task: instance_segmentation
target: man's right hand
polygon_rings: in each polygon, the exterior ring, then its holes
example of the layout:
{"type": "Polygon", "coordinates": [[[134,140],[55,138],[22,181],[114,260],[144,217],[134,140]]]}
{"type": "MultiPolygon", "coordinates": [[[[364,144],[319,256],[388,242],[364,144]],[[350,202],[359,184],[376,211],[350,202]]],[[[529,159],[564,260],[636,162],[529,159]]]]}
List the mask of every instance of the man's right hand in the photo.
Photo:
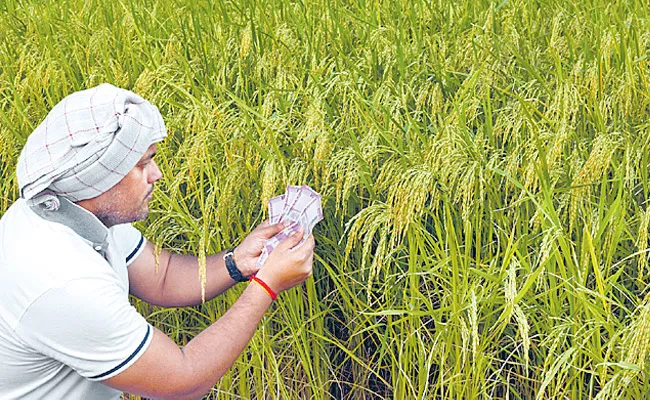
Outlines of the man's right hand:
{"type": "Polygon", "coordinates": [[[256,275],[260,279],[266,283],[274,291],[279,294],[281,292],[304,282],[312,273],[313,256],[315,244],[314,237],[310,234],[304,242],[300,243],[304,234],[304,228],[300,229],[276,247],[271,253],[262,267],[256,275]]]}

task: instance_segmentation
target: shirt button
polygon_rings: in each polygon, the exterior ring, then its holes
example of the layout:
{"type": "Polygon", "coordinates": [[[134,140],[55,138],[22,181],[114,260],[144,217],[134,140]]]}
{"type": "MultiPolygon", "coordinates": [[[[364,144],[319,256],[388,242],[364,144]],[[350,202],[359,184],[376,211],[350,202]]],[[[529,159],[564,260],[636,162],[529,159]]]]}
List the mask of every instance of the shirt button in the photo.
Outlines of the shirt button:
{"type": "Polygon", "coordinates": [[[98,245],[93,248],[97,251],[101,251],[102,249],[102,247],[98,245]]]}

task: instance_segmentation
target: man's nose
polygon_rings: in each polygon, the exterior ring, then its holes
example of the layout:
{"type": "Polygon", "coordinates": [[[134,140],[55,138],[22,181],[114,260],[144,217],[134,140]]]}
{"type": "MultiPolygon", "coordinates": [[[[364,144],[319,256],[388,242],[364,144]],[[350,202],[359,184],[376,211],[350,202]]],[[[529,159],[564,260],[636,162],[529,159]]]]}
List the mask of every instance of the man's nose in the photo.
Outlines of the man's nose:
{"type": "Polygon", "coordinates": [[[149,183],[153,183],[161,179],[162,178],[162,174],[159,168],[153,159],[151,162],[152,169],[149,175],[149,183]]]}

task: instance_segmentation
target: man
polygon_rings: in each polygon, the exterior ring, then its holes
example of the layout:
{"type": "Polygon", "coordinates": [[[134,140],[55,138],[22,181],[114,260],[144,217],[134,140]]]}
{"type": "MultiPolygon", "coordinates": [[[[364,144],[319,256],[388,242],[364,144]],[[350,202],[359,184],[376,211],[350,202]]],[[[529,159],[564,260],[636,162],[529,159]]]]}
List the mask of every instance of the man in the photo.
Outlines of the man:
{"type": "Polygon", "coordinates": [[[276,294],[303,282],[312,272],[314,241],[311,235],[301,245],[302,231],[293,235],[273,251],[260,271],[255,267],[264,242],[282,229],[283,225],[260,225],[233,251],[208,257],[206,297],[212,298],[248,276],[254,278],[237,301],[223,316],[181,349],[162,332],[149,325],[128,302],[128,292],[158,306],[183,306],[201,303],[196,258],[163,252],[155,263],[154,249],[130,223],[146,218],[154,184],[162,175],[154,160],[158,142],[167,135],[158,109],[131,92],[106,84],[70,95],[52,109],[41,125],[31,134],[19,158],[17,173],[22,197],[9,208],[0,222],[0,399],[118,399],[123,391],[153,398],[199,398],[219,380],[243,350],[276,294]]]}

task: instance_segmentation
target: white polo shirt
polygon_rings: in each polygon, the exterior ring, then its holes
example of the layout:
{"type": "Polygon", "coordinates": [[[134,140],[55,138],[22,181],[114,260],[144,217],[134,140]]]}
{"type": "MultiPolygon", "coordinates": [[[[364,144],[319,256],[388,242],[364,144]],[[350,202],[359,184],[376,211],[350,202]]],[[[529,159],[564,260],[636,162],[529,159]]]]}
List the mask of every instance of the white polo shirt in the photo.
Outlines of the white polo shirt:
{"type": "Polygon", "coordinates": [[[127,265],[141,253],[145,243],[143,236],[129,224],[107,228],[92,214],[67,200],[62,200],[61,209],[53,212],[40,208],[30,208],[22,198],[12,205],[0,220],[0,399],[120,399],[121,392],[104,385],[100,382],[119,373],[134,363],[147,349],[153,335],[152,328],[128,301],[129,288],[127,265]]]}

